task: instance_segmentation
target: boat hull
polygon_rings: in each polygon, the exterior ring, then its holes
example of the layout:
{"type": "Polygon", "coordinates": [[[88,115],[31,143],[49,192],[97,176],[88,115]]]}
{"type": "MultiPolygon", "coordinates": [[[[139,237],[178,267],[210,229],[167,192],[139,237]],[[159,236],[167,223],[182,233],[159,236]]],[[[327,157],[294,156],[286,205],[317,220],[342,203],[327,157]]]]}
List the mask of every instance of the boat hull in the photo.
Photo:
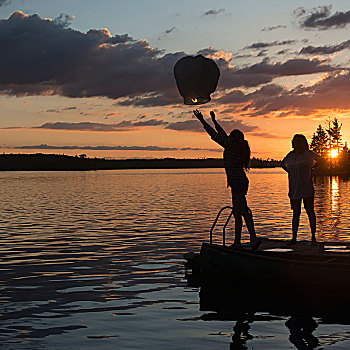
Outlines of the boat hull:
{"type": "Polygon", "coordinates": [[[291,254],[263,251],[254,251],[250,249],[234,249],[212,244],[203,243],[200,254],[200,266],[201,283],[207,284],[207,283],[220,285],[227,284],[232,286],[274,289],[290,289],[303,292],[310,291],[330,293],[347,294],[350,290],[350,257],[345,257],[338,254],[323,254],[309,255],[291,254]]]}

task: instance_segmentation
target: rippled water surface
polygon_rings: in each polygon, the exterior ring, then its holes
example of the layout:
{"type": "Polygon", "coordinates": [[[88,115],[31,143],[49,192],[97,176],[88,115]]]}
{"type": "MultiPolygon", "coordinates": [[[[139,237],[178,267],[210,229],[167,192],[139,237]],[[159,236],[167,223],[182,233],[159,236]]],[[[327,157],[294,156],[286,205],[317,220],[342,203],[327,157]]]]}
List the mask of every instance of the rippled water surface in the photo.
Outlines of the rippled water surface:
{"type": "MultiPolygon", "coordinates": [[[[199,288],[187,286],[184,276],[183,253],[199,250],[201,243],[208,240],[209,230],[219,208],[230,204],[230,192],[225,187],[225,175],[221,169],[189,169],[183,170],[138,170],[79,172],[0,172],[0,232],[1,236],[0,255],[0,348],[11,349],[229,349],[235,322],[211,318],[199,309],[199,288]]],[[[290,236],[291,216],[287,194],[287,176],[281,169],[257,170],[250,171],[249,205],[253,212],[257,233],[263,236],[286,238],[290,236]]],[[[316,195],[315,204],[318,221],[318,240],[350,240],[350,181],[336,177],[316,178],[316,195]]],[[[266,319],[262,318],[250,324],[250,337],[245,343],[247,349],[290,349],[296,347],[289,341],[289,332],[285,325],[288,317],[270,317],[266,319]]],[[[316,318],[318,326],[314,333],[320,343],[318,349],[350,349],[350,329],[341,323],[326,324],[316,318]]],[[[299,234],[300,238],[309,239],[308,223],[303,211],[299,234]]],[[[222,231],[216,230],[215,239],[220,242],[222,231]]],[[[227,241],[232,242],[232,226],[228,231],[227,241]]]]}

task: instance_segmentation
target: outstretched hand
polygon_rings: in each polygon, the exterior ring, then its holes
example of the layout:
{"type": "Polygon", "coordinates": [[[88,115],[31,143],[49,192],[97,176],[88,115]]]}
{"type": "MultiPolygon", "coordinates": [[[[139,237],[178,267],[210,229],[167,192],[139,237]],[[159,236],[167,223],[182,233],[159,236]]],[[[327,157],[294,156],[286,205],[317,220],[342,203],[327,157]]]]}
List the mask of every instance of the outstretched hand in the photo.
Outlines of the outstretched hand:
{"type": "Polygon", "coordinates": [[[213,123],[215,120],[215,115],[214,111],[211,111],[210,113],[213,123]]]}
{"type": "Polygon", "coordinates": [[[202,114],[199,110],[194,110],[193,112],[196,117],[201,121],[205,119],[204,118],[202,114]]]}

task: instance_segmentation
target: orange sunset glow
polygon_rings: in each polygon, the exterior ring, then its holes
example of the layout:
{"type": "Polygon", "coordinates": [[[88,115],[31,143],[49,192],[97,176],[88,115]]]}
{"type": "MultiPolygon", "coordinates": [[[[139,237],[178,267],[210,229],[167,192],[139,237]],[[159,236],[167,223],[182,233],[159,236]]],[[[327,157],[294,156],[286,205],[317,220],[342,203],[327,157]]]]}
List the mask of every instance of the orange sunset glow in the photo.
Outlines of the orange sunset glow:
{"type": "Polygon", "coordinates": [[[334,149],[330,151],[330,156],[331,158],[335,158],[338,157],[339,153],[337,149],[334,149]]]}

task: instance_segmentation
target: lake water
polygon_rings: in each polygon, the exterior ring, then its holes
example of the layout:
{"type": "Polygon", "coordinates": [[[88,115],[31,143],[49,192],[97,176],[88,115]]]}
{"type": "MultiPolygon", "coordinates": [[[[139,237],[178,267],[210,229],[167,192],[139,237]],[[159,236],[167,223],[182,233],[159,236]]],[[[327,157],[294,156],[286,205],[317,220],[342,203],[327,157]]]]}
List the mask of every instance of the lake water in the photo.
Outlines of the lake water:
{"type": "MultiPolygon", "coordinates": [[[[136,170],[81,172],[0,172],[0,254],[0,349],[163,349],[245,349],[291,349],[296,348],[289,339],[290,333],[285,324],[289,317],[264,313],[256,314],[241,348],[232,342],[234,320],[219,320],[209,311],[200,311],[199,287],[188,287],[184,272],[182,253],[199,250],[202,242],[208,240],[210,227],[219,209],[230,204],[230,192],[225,186],[225,175],[222,169],[188,169],[184,170],[136,170]]],[[[280,169],[252,169],[249,174],[250,184],[247,201],[252,210],[258,235],[283,238],[290,238],[291,216],[287,194],[287,175],[280,169]]],[[[350,240],[350,181],[336,177],[316,178],[316,194],[315,205],[318,222],[318,239],[322,241],[333,240],[350,240]]],[[[312,333],[319,343],[317,349],[350,349],[350,330],[345,321],[328,322],[314,317],[318,326],[312,333]]],[[[307,219],[303,210],[299,233],[299,239],[310,239],[307,219]]],[[[232,243],[232,224],[227,233],[227,240],[232,243]]],[[[221,241],[221,230],[215,232],[216,241],[221,241]]],[[[244,228],[244,240],[248,236],[244,228]]]]}

